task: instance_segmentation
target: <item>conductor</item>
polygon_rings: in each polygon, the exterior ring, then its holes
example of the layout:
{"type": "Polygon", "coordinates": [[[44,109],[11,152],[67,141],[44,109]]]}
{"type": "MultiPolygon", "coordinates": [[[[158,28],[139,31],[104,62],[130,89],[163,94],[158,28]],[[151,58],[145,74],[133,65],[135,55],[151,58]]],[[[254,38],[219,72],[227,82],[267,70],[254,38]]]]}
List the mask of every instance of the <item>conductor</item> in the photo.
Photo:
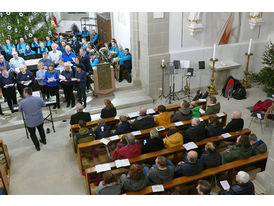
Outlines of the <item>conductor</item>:
{"type": "Polygon", "coordinates": [[[40,142],[44,144],[46,144],[46,139],[45,132],[43,126],[43,120],[42,107],[46,106],[45,102],[39,97],[36,97],[32,96],[32,89],[28,87],[26,87],[23,92],[25,99],[20,102],[19,106],[19,110],[20,112],[24,112],[26,126],[30,134],[30,136],[35,146],[37,151],[40,151],[40,145],[35,132],[36,128],[37,128],[41,138],[40,142]]]}

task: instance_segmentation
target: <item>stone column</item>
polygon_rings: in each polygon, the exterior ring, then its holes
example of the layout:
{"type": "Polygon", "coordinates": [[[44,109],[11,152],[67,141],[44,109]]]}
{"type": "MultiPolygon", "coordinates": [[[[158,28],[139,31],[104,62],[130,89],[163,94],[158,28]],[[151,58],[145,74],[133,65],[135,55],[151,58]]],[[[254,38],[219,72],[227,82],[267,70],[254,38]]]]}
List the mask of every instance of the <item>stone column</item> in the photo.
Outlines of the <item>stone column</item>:
{"type": "Polygon", "coordinates": [[[268,195],[274,195],[274,130],[273,128],[273,133],[270,146],[269,144],[268,146],[269,150],[269,154],[266,166],[265,173],[265,182],[264,180],[266,193],[268,195]]]}

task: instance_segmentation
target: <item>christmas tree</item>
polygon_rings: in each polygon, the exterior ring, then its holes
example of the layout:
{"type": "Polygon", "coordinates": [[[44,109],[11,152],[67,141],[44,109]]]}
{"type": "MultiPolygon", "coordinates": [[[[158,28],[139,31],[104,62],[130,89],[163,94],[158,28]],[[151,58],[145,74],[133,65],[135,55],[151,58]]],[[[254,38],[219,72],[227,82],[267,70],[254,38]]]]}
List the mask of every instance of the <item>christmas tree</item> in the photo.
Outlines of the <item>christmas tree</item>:
{"type": "Polygon", "coordinates": [[[40,40],[44,41],[46,36],[52,37],[55,33],[55,28],[56,24],[53,20],[53,17],[49,17],[49,14],[45,12],[0,12],[0,43],[5,44],[6,39],[8,39],[15,44],[19,43],[20,36],[24,38],[26,42],[30,44],[33,40],[33,37],[36,36],[40,40]]]}

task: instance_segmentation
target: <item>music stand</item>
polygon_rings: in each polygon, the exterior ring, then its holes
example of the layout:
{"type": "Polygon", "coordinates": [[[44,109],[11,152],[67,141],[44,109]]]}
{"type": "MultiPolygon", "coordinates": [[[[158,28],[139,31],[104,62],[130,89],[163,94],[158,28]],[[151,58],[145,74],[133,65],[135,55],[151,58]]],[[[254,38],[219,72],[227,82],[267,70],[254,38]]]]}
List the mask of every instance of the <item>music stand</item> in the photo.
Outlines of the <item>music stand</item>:
{"type": "Polygon", "coordinates": [[[169,75],[169,93],[166,97],[166,101],[168,101],[170,105],[171,104],[171,100],[175,101],[175,96],[178,101],[179,99],[177,95],[176,93],[175,95],[175,79],[174,81],[175,69],[174,64],[172,62],[168,62],[167,65],[167,71],[169,75]]]}

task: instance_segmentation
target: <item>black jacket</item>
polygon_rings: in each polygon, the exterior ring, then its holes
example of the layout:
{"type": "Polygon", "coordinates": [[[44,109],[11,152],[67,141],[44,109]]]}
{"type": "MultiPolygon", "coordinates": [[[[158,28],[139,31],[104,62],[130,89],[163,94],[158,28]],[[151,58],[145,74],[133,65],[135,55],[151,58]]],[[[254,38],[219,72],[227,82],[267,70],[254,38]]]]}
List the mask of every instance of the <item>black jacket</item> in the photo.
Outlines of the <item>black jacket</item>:
{"type": "Polygon", "coordinates": [[[254,186],[252,182],[250,181],[246,183],[237,183],[231,186],[229,190],[230,191],[222,190],[217,194],[222,195],[254,195],[255,193],[254,186]]]}
{"type": "Polygon", "coordinates": [[[95,135],[96,139],[100,139],[105,138],[110,136],[110,127],[107,125],[99,125],[95,130],[95,135]]]}
{"type": "Polygon", "coordinates": [[[224,130],[224,133],[239,131],[243,129],[244,124],[244,120],[240,118],[241,119],[232,119],[226,126],[224,130]]]}
{"type": "Polygon", "coordinates": [[[192,176],[198,174],[203,171],[203,165],[201,161],[199,160],[198,159],[196,163],[191,163],[187,161],[181,165],[177,165],[175,168],[175,172],[174,175],[175,177],[186,176],[192,176]]]}
{"type": "Polygon", "coordinates": [[[195,125],[197,126],[192,126],[190,127],[185,131],[183,137],[184,135],[184,140],[185,144],[187,142],[191,142],[191,141],[195,142],[203,140],[206,136],[206,131],[204,127],[199,125],[195,125]]]}
{"type": "Polygon", "coordinates": [[[101,118],[104,118],[115,117],[117,113],[116,108],[111,108],[110,110],[102,109],[101,112],[101,118]]]}
{"type": "Polygon", "coordinates": [[[81,62],[85,67],[85,71],[88,72],[92,71],[91,70],[90,59],[88,55],[86,54],[83,56],[80,55],[78,56],[81,62]]]}
{"type": "Polygon", "coordinates": [[[219,125],[214,125],[216,126],[210,125],[206,127],[206,137],[212,137],[221,135],[223,132],[223,130],[221,126],[219,125]]]}
{"type": "Polygon", "coordinates": [[[77,112],[77,113],[71,116],[70,124],[72,125],[74,124],[78,124],[79,120],[83,120],[87,122],[91,121],[90,113],[88,112],[77,112]]]}
{"type": "Polygon", "coordinates": [[[132,126],[132,130],[135,131],[142,130],[154,127],[156,126],[154,120],[154,118],[152,116],[148,115],[144,116],[139,116],[134,122],[132,126]]]}
{"type": "Polygon", "coordinates": [[[142,149],[142,154],[156,151],[160,150],[164,148],[163,140],[160,138],[155,138],[147,140],[147,143],[146,144],[142,146],[141,151],[142,149]]]}
{"type": "Polygon", "coordinates": [[[221,155],[217,152],[207,153],[209,152],[204,152],[201,156],[201,158],[200,159],[204,167],[204,169],[206,169],[216,167],[222,164],[222,159],[221,155]]]}
{"type": "Polygon", "coordinates": [[[129,122],[128,121],[126,122],[122,122],[116,129],[114,135],[117,135],[131,132],[131,126],[129,122]]]}
{"type": "Polygon", "coordinates": [[[257,141],[251,145],[252,147],[252,155],[262,154],[263,153],[267,152],[267,145],[261,140],[259,140],[257,141]]]}
{"type": "Polygon", "coordinates": [[[186,121],[191,119],[192,117],[192,110],[188,108],[180,108],[174,115],[171,120],[171,122],[186,121]]]}

